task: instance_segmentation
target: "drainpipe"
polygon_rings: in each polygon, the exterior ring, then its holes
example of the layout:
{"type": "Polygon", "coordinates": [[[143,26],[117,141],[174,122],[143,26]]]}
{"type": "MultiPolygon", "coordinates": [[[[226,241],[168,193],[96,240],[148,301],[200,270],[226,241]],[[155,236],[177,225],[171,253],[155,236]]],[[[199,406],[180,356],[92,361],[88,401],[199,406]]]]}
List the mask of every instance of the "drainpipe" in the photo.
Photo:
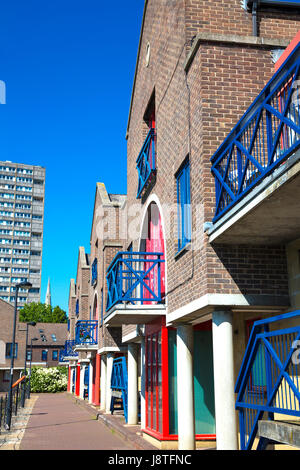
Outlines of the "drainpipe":
{"type": "Polygon", "coordinates": [[[252,6],[252,26],[253,36],[257,37],[258,35],[258,25],[257,16],[258,0],[254,0],[252,6]]]}

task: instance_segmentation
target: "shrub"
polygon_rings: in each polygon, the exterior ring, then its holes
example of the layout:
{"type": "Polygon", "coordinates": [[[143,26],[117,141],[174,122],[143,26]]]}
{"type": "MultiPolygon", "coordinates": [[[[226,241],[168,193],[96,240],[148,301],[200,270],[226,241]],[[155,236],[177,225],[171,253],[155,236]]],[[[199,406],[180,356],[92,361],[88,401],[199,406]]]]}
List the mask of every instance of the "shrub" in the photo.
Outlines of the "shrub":
{"type": "Polygon", "coordinates": [[[57,367],[47,368],[37,367],[33,367],[31,372],[31,376],[30,383],[31,392],[36,393],[53,393],[65,391],[67,390],[67,367],[57,367]]]}

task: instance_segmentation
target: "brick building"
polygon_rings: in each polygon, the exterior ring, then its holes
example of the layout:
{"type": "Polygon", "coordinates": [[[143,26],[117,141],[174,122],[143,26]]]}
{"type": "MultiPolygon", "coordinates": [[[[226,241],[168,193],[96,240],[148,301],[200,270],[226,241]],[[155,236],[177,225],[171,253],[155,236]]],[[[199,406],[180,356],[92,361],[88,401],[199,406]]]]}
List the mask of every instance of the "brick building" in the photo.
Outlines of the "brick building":
{"type": "MultiPolygon", "coordinates": [[[[127,198],[123,195],[116,195],[108,194],[105,185],[97,182],[95,195],[93,217],[91,228],[90,245],[90,255],[86,254],[84,248],[80,246],[78,261],[76,284],[71,279],[69,295],[69,312],[70,328],[68,340],[74,340],[76,344],[74,348],[75,356],[69,361],[70,367],[70,377],[69,390],[73,389],[76,395],[83,397],[88,396],[89,401],[96,405],[100,405],[100,370],[105,371],[107,367],[111,369],[114,356],[126,349],[122,344],[121,338],[122,334],[121,328],[112,328],[103,325],[103,318],[107,293],[106,270],[117,252],[123,247],[120,234],[119,213],[124,206],[127,198]],[[78,337],[81,333],[85,336],[92,336],[84,345],[78,337]]],[[[105,374],[103,373],[101,390],[106,390],[105,395],[103,391],[101,403],[105,408],[105,396],[109,397],[110,391],[109,381],[106,389],[105,374]]],[[[106,401],[109,409],[110,401],[108,397],[106,401]]],[[[69,358],[66,353],[65,358],[69,358]]]]}
{"type": "MultiPolygon", "coordinates": [[[[27,359],[27,369],[31,360],[31,366],[48,367],[53,367],[65,364],[60,364],[59,359],[60,352],[64,347],[67,331],[67,324],[47,323],[38,323],[34,326],[28,326],[27,359]],[[31,344],[32,346],[32,357],[31,354],[31,344]],[[33,342],[32,338],[37,338],[33,342]]],[[[14,314],[14,306],[7,302],[0,300],[0,393],[8,390],[10,378],[11,357],[14,314]]],[[[26,344],[26,334],[27,324],[19,321],[19,312],[17,312],[16,327],[14,369],[13,380],[15,381],[21,376],[24,369],[26,344]]]]}
{"type": "MultiPolygon", "coordinates": [[[[162,448],[192,449],[203,442],[221,449],[237,449],[237,436],[242,433],[235,407],[234,384],[238,378],[253,322],[258,319],[275,318],[280,314],[298,308],[299,242],[300,231],[297,200],[299,129],[299,112],[296,106],[291,110],[290,103],[292,88],[297,92],[300,12],[297,2],[236,0],[222,1],[145,0],[145,5],[126,134],[127,144],[127,198],[113,198],[97,185],[103,208],[117,208],[104,219],[115,235],[95,236],[96,197],[91,243],[91,261],[97,258],[98,278],[90,287],[90,310],[99,327],[98,353],[101,357],[101,407],[109,411],[110,391],[107,385],[111,375],[111,355],[127,350],[128,378],[128,424],[137,424],[139,415],[138,390],[140,394],[141,427],[145,438],[162,448]],[[115,344],[101,343],[113,331],[115,344]],[[268,151],[269,161],[262,161],[268,151]]],[[[265,393],[265,384],[251,389],[265,393]]]]}
{"type": "MultiPolygon", "coordinates": [[[[68,327],[66,323],[37,323],[35,327],[29,327],[28,342],[27,361],[31,361],[31,366],[56,367],[62,365],[59,360],[60,352],[64,347],[68,327]],[[32,356],[31,353],[31,343],[32,345],[32,356]],[[33,342],[32,338],[37,338],[33,342]]],[[[26,328],[26,324],[20,323],[20,328],[26,328]]]]}
{"type": "Polygon", "coordinates": [[[38,166],[6,161],[0,161],[0,213],[1,217],[0,222],[0,254],[0,298],[13,304],[14,300],[15,284],[28,281],[33,285],[29,290],[19,288],[18,304],[22,306],[27,302],[40,302],[42,256],[45,185],[45,168],[38,166]]]}

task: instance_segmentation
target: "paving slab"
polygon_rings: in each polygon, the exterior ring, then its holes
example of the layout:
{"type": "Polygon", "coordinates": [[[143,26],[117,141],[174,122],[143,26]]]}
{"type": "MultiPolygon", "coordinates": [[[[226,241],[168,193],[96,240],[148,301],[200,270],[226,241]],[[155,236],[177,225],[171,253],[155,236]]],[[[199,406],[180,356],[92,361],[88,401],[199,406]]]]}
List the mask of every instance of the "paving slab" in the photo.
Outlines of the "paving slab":
{"type": "Polygon", "coordinates": [[[18,450],[21,441],[25,431],[26,426],[35,403],[39,396],[31,396],[31,399],[26,399],[24,408],[20,407],[18,409],[17,417],[13,412],[11,423],[11,430],[5,430],[2,426],[0,434],[0,450],[18,450]]]}
{"type": "Polygon", "coordinates": [[[73,395],[69,395],[70,399],[74,400],[76,404],[80,406],[84,406],[90,412],[96,414],[98,420],[104,424],[113,432],[117,433],[120,437],[126,441],[130,442],[131,448],[138,450],[158,451],[158,449],[143,438],[140,425],[130,425],[126,424],[123,412],[120,413],[116,412],[116,414],[106,413],[98,407],[90,404],[86,401],[76,397],[73,395]]]}

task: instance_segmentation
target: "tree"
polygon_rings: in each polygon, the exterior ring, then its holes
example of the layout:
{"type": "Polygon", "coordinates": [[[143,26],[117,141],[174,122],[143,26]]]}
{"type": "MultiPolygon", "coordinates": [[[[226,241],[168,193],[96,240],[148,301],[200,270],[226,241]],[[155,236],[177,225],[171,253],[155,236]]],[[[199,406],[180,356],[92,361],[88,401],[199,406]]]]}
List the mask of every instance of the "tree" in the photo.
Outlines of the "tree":
{"type": "Polygon", "coordinates": [[[29,304],[25,304],[21,310],[20,308],[19,322],[27,322],[34,321],[38,323],[67,323],[67,316],[65,311],[58,306],[54,307],[54,308],[49,305],[44,304],[40,302],[36,303],[37,302],[33,302],[29,304]]]}

